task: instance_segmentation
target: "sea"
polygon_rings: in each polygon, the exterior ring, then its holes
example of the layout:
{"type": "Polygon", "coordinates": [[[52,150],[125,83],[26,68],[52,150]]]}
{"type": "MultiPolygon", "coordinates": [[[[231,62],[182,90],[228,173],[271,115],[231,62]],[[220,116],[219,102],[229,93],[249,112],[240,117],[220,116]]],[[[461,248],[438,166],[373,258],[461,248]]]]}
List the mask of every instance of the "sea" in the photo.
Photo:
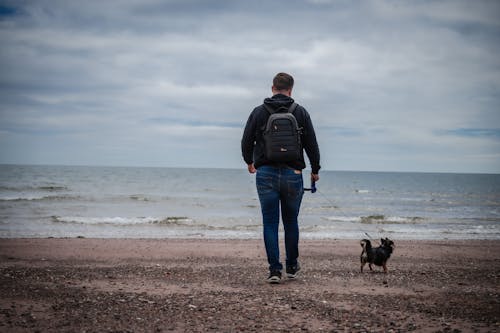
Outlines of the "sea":
{"type": "MultiPolygon", "coordinates": [[[[262,222],[254,175],[249,174],[246,169],[213,169],[125,167],[53,166],[0,165],[0,238],[46,237],[126,238],[258,239],[262,237],[262,222]]],[[[321,171],[316,193],[305,192],[299,218],[301,239],[346,239],[377,238],[432,240],[457,239],[500,239],[500,174],[410,173],[335,171],[321,171]]],[[[310,181],[305,170],[304,183],[307,188],[310,181]]]]}

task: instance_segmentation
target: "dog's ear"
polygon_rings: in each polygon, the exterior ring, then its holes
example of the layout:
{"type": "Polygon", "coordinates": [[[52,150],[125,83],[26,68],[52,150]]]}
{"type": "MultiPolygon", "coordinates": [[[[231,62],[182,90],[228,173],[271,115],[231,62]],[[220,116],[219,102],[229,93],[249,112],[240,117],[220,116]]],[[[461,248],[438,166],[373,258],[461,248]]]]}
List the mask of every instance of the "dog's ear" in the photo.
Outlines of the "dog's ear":
{"type": "Polygon", "coordinates": [[[381,239],[381,244],[384,244],[385,242],[385,241],[382,237],[381,239]]]}

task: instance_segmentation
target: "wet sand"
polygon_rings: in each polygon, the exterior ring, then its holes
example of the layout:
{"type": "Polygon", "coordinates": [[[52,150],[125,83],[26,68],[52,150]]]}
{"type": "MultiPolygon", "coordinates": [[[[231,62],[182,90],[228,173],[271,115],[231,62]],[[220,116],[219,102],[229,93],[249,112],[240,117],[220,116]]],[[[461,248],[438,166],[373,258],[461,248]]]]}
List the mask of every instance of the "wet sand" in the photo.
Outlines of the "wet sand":
{"type": "Polygon", "coordinates": [[[388,264],[389,274],[383,274],[381,268],[360,273],[359,258],[361,248],[358,240],[341,240],[301,241],[301,270],[298,280],[284,280],[278,285],[266,284],[267,264],[262,240],[182,240],[82,239],[0,239],[0,332],[305,332],[500,332],[500,241],[396,241],[396,249],[388,264]]]}

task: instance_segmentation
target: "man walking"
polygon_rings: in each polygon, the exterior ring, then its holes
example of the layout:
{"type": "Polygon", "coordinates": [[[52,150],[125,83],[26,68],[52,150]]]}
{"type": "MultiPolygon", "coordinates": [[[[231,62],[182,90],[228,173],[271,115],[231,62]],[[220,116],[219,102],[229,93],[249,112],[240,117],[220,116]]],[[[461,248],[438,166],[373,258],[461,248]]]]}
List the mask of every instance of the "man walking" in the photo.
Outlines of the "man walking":
{"type": "Polygon", "coordinates": [[[263,104],[255,108],[251,113],[246,124],[241,143],[243,159],[247,164],[249,173],[256,173],[256,185],[261,207],[263,222],[263,235],[269,266],[270,274],[267,280],[270,283],[277,283],[281,281],[283,266],[280,260],[278,232],[280,216],[280,207],[285,235],[286,263],[286,273],[288,278],[295,278],[300,268],[298,260],[299,252],[298,246],[299,238],[298,216],[304,189],[303,184],[302,171],[306,166],[303,154],[304,149],[312,166],[311,181],[319,181],[320,155],[315,133],[309,114],[306,109],[299,105],[291,98],[294,80],[291,75],[284,73],[279,73],[273,78],[272,92],[273,96],[265,99],[263,104]],[[297,129],[298,140],[291,140],[293,134],[291,130],[295,125],[297,129]],[[284,131],[279,132],[283,124],[287,125],[284,131]],[[274,138],[280,138],[281,142],[273,142],[274,138]],[[281,117],[274,122],[270,123],[275,117],[281,117]],[[290,154],[296,150],[297,154],[290,154]],[[297,150],[294,145],[298,146],[297,150]]]}

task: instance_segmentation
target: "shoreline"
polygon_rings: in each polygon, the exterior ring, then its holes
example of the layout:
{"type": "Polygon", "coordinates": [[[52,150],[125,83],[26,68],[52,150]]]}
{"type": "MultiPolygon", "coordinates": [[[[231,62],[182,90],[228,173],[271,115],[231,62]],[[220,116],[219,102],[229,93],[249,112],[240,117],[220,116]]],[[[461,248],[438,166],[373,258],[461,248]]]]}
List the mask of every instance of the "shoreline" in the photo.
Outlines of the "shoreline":
{"type": "Polygon", "coordinates": [[[342,331],[484,332],[500,330],[500,240],[395,240],[396,248],[388,264],[389,274],[383,274],[378,266],[373,274],[366,266],[364,274],[359,271],[360,240],[301,240],[300,251],[301,274],[297,280],[286,280],[277,286],[266,284],[267,264],[263,242],[259,239],[206,239],[0,238],[0,331],[25,332],[94,331],[133,332],[261,332],[282,331],[293,332],[342,331]]]}
{"type": "MultiPolygon", "coordinates": [[[[121,235],[101,233],[70,233],[66,235],[52,235],[48,234],[34,235],[0,235],[0,240],[33,239],[90,239],[113,240],[164,240],[207,241],[255,241],[262,240],[262,230],[251,235],[247,234],[238,236],[232,235],[223,236],[219,235],[205,235],[200,232],[189,234],[154,234],[151,230],[147,233],[141,232],[121,235]]],[[[481,234],[477,234],[469,235],[460,233],[454,234],[450,234],[446,237],[439,236],[433,237],[426,235],[417,236],[405,233],[378,232],[370,230],[366,232],[349,233],[344,235],[326,236],[313,235],[308,231],[300,230],[300,240],[305,242],[344,241],[359,241],[364,238],[370,239],[376,241],[382,238],[388,237],[394,240],[408,242],[418,242],[422,241],[439,242],[500,241],[500,235],[496,234],[488,236],[481,234]],[[373,235],[381,235],[378,237],[373,237],[373,235]]],[[[284,237],[283,230],[279,229],[279,235],[280,239],[284,237]]]]}

